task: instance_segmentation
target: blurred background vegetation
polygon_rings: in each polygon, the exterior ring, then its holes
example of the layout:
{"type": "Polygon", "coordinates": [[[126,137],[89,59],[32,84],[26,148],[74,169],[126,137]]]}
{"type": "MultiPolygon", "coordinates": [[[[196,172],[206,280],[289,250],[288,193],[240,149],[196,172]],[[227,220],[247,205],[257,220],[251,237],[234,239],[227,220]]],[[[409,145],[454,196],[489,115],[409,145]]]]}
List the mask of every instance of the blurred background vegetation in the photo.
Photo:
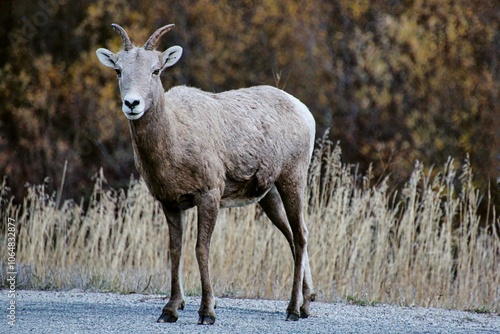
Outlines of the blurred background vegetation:
{"type": "Polygon", "coordinates": [[[417,158],[427,166],[444,165],[450,155],[460,163],[469,153],[479,189],[485,191],[490,187],[498,205],[498,188],[500,145],[500,64],[500,2],[492,0],[398,0],[376,1],[360,0],[302,1],[248,0],[122,1],[17,0],[0,2],[0,175],[8,175],[8,183],[18,198],[24,195],[26,182],[39,184],[47,177],[48,187],[57,188],[63,176],[63,165],[68,161],[63,198],[73,198],[88,195],[93,189],[92,177],[103,167],[108,183],[116,188],[128,184],[131,173],[136,174],[126,118],[122,115],[115,73],[100,65],[95,55],[97,47],[106,47],[117,52],[121,47],[121,38],[109,25],[114,22],[126,28],[133,42],[141,46],[152,32],[164,24],[175,23],[177,27],[162,39],[161,48],[176,44],[184,48],[183,59],[163,76],[165,87],[184,84],[215,92],[262,84],[278,86],[299,98],[310,108],[317,121],[318,137],[331,127],[330,140],[340,141],[344,162],[357,163],[363,171],[372,163],[375,175],[390,175],[394,188],[412,173],[417,158]]]}

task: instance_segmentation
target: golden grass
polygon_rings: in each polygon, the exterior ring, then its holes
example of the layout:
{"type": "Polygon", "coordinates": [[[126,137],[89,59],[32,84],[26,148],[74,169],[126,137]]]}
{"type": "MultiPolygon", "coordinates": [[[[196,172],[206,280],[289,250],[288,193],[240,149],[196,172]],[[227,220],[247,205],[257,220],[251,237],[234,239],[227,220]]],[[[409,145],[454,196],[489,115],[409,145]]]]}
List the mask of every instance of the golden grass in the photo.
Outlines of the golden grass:
{"type": "MultiPolygon", "coordinates": [[[[373,186],[369,171],[363,176],[352,174],[353,169],[340,163],[340,149],[323,140],[316,151],[310,170],[308,192],[310,199],[306,209],[306,218],[310,233],[308,247],[313,277],[320,301],[357,300],[362,304],[378,302],[500,312],[500,242],[498,230],[500,221],[489,202],[491,209],[481,225],[478,215],[479,193],[472,184],[472,174],[468,162],[458,171],[451,160],[439,173],[425,172],[422,164],[416,163],[414,172],[400,193],[390,193],[386,180],[373,186]]],[[[66,201],[58,207],[56,194],[48,196],[44,185],[30,186],[22,205],[16,206],[9,200],[5,182],[0,189],[3,221],[0,244],[6,244],[5,226],[8,218],[15,218],[18,229],[17,246],[18,286],[29,288],[56,289],[76,288],[126,292],[169,292],[168,228],[160,206],[153,199],[142,181],[131,180],[129,187],[123,190],[106,189],[104,176],[100,173],[96,178],[92,197],[89,204],[66,201]]],[[[212,241],[211,266],[216,296],[226,296],[287,299],[291,290],[292,256],[285,239],[256,205],[249,207],[221,210],[212,241]]],[[[184,283],[187,294],[200,294],[200,284],[194,249],[196,234],[196,210],[189,210],[184,243],[184,283]]],[[[6,255],[0,261],[2,282],[5,286],[6,255]]]]}

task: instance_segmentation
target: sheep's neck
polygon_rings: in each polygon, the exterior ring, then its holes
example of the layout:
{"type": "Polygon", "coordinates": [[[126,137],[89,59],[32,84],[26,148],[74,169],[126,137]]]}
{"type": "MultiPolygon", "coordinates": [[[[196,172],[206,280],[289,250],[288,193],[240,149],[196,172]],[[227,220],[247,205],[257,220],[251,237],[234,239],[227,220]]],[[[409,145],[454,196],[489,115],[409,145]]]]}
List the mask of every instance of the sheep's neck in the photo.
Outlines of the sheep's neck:
{"type": "Polygon", "coordinates": [[[154,165],[169,158],[173,153],[175,137],[174,132],[175,130],[170,121],[172,118],[170,114],[172,112],[165,107],[165,103],[162,92],[158,100],[140,119],[133,121],[129,121],[132,139],[134,147],[135,153],[140,160],[145,164],[154,165]],[[160,161],[155,161],[156,158],[160,161]]]}

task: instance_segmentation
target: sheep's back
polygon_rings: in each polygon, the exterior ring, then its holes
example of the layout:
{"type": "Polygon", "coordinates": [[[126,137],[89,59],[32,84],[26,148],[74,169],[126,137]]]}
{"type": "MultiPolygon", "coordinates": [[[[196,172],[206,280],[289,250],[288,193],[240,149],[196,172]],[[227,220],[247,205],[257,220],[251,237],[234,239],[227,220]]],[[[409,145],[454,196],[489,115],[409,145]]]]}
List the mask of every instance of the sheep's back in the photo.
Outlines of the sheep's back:
{"type": "Polygon", "coordinates": [[[218,93],[207,93],[195,88],[179,86],[166,93],[166,100],[179,105],[175,109],[177,133],[181,136],[186,154],[197,157],[200,163],[207,163],[210,170],[218,169],[217,175],[225,179],[227,193],[244,191],[248,187],[255,191],[256,196],[268,190],[284,170],[302,167],[307,169],[312,151],[314,139],[314,120],[308,109],[297,99],[283,91],[269,86],[260,86],[218,93]]]}

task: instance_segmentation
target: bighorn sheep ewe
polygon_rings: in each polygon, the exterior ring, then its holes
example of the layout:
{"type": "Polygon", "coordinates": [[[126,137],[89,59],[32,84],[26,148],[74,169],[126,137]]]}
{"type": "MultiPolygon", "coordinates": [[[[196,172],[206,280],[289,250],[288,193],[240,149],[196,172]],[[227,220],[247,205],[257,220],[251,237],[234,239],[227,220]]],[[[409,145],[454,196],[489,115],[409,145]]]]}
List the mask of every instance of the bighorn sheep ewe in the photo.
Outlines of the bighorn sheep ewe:
{"type": "Polygon", "coordinates": [[[160,78],[162,71],[176,63],[182,55],[182,47],[174,46],[161,53],[154,49],[161,35],[175,27],[171,24],[158,29],[141,48],[135,47],[122,27],[112,24],[123,40],[124,49],[116,54],[100,47],[96,52],[98,58],[105,66],[113,68],[117,72],[122,101],[122,110],[128,119],[136,165],[153,196],[161,203],[168,222],[171,263],[171,296],[157,322],[175,322],[178,318],[178,310],[185,307],[182,284],[182,240],[184,221],[184,210],[196,206],[198,211],[196,255],[201,276],[202,296],[199,317],[199,324],[213,324],[215,320],[215,302],[210,278],[209,261],[210,240],[215,226],[219,208],[240,206],[258,202],[273,223],[285,236],[291,248],[294,260],[293,286],[286,320],[296,320],[310,316],[309,305],[314,299],[314,295],[307,251],[308,231],[304,222],[303,211],[307,172],[314,144],[315,122],[307,107],[297,99],[283,91],[269,86],[260,86],[215,94],[184,86],[173,87],[165,93],[160,78]]]}

